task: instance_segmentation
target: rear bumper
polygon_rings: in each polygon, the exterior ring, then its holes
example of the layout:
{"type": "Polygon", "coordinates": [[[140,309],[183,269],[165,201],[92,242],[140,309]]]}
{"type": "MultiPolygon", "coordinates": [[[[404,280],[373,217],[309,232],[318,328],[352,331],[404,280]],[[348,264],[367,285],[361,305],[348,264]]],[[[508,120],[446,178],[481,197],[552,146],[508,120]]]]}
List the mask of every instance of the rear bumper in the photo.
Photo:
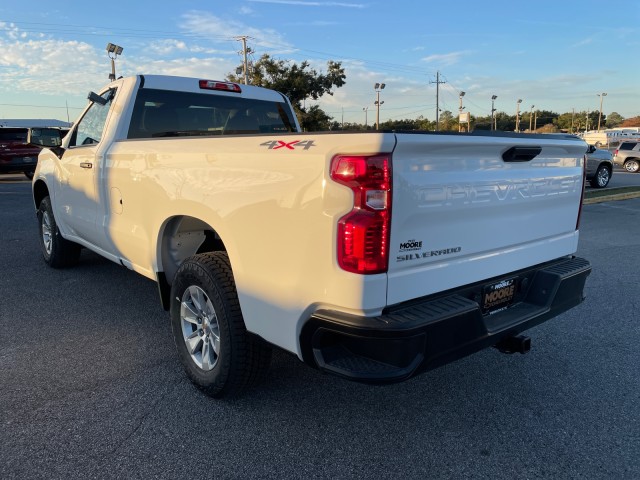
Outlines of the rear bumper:
{"type": "Polygon", "coordinates": [[[580,257],[566,258],[490,280],[482,284],[471,285],[408,303],[386,308],[382,315],[375,317],[361,317],[328,310],[317,311],[302,329],[300,340],[305,362],[327,372],[358,381],[369,383],[393,383],[445,364],[493,345],[556,316],[581,303],[586,279],[592,270],[589,262],[580,257]],[[517,277],[519,288],[511,306],[493,314],[483,314],[480,304],[483,286],[504,279],[517,277]]]}

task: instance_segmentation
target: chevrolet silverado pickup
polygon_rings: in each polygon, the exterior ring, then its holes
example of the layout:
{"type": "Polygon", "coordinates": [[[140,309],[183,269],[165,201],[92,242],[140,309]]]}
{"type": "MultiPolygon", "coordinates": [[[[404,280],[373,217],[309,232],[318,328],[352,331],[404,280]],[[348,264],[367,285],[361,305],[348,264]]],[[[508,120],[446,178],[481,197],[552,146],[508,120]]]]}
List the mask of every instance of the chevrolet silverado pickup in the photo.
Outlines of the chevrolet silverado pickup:
{"type": "Polygon", "coordinates": [[[586,144],[575,136],[504,133],[371,132],[351,133],[302,133],[290,103],[283,94],[258,87],[196,78],[142,75],[118,79],[89,97],[90,102],[60,146],[41,152],[32,187],[44,261],[54,269],[77,263],[84,247],[157,282],[162,306],[170,312],[171,326],[179,357],[190,380],[213,398],[236,395],[265,375],[273,347],[284,349],[315,368],[352,380],[370,383],[394,383],[493,345],[503,352],[527,352],[531,341],[520,333],[581,303],[590,262],[576,256],[584,181],[586,144]]]}

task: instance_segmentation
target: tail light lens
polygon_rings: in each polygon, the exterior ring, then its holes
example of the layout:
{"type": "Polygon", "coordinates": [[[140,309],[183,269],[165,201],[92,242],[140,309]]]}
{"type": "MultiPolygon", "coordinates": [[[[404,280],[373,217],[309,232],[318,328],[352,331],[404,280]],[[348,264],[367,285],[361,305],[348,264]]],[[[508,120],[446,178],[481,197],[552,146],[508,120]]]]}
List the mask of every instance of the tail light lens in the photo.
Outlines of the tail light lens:
{"type": "Polygon", "coordinates": [[[391,154],[380,154],[372,156],[358,156],[338,155],[332,159],[330,176],[336,182],[350,188],[355,196],[352,210],[338,221],[337,247],[338,263],[343,270],[354,273],[365,274],[385,273],[388,268],[388,257],[391,211],[391,154]]]}

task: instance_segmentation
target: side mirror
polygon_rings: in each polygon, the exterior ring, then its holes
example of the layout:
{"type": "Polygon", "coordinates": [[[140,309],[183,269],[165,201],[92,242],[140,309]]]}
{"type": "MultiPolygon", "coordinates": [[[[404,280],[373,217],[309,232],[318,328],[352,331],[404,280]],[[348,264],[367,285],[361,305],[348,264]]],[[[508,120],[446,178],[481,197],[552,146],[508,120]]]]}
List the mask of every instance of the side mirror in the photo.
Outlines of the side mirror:
{"type": "Polygon", "coordinates": [[[87,96],[88,100],[103,106],[107,104],[107,99],[106,99],[92,91],[90,91],[87,96]]]}
{"type": "Polygon", "coordinates": [[[596,147],[593,145],[589,145],[588,148],[587,153],[594,153],[596,151],[596,147]]]}

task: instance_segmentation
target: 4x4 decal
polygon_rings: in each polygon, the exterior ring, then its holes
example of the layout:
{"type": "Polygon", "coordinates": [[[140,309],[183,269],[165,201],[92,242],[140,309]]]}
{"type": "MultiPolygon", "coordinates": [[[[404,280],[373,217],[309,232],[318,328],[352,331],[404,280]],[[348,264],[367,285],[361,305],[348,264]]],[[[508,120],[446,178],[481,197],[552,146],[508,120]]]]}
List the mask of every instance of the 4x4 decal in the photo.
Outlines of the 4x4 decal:
{"type": "Polygon", "coordinates": [[[302,149],[307,150],[316,145],[313,140],[296,140],[289,142],[278,140],[274,140],[272,141],[268,141],[260,144],[260,146],[268,147],[269,150],[275,150],[285,148],[289,150],[293,150],[302,147],[302,149]]]}

